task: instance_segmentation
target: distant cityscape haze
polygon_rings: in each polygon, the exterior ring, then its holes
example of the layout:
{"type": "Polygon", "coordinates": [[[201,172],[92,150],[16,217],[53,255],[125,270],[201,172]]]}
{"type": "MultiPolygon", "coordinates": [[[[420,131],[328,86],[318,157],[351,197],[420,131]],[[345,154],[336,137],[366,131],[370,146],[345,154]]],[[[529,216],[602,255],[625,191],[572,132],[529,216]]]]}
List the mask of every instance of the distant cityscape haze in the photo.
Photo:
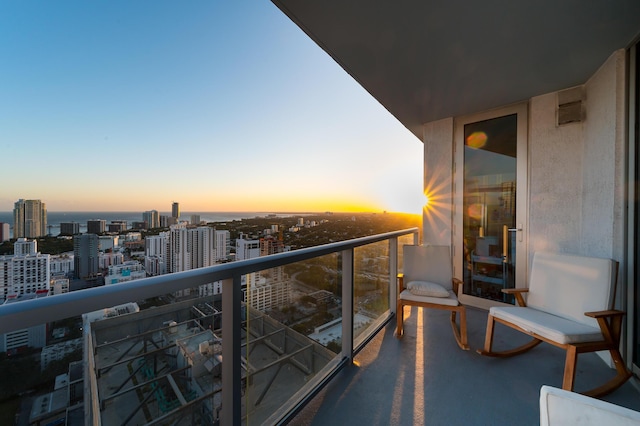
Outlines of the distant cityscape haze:
{"type": "Polygon", "coordinates": [[[0,170],[0,211],[11,211],[17,199],[41,199],[50,211],[165,211],[176,198],[188,211],[312,211],[391,211],[419,213],[424,202],[422,194],[422,144],[269,1],[233,2],[114,1],[97,3],[70,0],[63,2],[2,2],[0,11],[0,63],[11,65],[0,67],[0,143],[5,161],[0,170]]]}

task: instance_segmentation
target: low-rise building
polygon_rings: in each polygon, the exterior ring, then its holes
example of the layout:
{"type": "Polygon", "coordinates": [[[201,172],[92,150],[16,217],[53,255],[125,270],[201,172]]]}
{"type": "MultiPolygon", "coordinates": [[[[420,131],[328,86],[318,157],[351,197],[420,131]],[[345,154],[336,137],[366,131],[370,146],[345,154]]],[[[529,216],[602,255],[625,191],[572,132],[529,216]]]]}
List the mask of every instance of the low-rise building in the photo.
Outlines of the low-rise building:
{"type": "Polygon", "coordinates": [[[40,291],[48,292],[50,283],[50,255],[37,252],[37,242],[34,240],[28,240],[24,238],[19,238],[14,245],[14,255],[0,256],[0,302],[7,299],[12,298],[35,294],[40,291]]]}
{"type": "Polygon", "coordinates": [[[40,365],[41,371],[45,371],[51,362],[62,360],[68,355],[83,348],[83,338],[77,338],[75,339],[69,340],[51,345],[45,346],[42,350],[40,356],[40,365]]]}
{"type": "Polygon", "coordinates": [[[50,293],[53,295],[61,294],[69,292],[69,286],[70,280],[66,274],[52,274],[51,276],[50,289],[50,293]]]}

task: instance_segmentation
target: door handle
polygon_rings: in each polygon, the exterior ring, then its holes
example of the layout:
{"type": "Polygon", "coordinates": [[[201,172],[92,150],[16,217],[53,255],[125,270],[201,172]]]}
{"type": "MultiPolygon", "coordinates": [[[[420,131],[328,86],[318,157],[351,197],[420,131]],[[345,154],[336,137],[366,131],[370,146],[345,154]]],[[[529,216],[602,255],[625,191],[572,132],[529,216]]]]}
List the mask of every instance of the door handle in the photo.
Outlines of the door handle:
{"type": "Polygon", "coordinates": [[[518,239],[521,243],[523,241],[523,237],[522,230],[523,232],[522,224],[518,224],[516,228],[510,228],[506,225],[503,226],[503,263],[509,263],[508,252],[509,254],[509,240],[508,236],[509,232],[520,232],[518,239]]]}
{"type": "Polygon", "coordinates": [[[522,230],[523,232],[522,224],[518,224],[516,228],[508,228],[507,231],[510,232],[521,232],[518,236],[519,243],[523,241],[523,237],[522,230]]]}

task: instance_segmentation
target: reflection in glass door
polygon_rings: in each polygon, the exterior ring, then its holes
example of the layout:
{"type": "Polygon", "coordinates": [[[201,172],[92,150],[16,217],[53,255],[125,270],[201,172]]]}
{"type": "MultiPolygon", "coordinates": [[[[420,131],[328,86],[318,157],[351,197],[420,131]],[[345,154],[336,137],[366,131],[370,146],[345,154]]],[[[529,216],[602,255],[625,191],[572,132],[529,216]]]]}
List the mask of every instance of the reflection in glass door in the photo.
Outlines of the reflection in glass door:
{"type": "Polygon", "coordinates": [[[517,154],[518,143],[518,114],[511,115],[465,124],[463,128],[464,140],[464,162],[462,218],[464,293],[473,296],[494,301],[513,303],[512,296],[505,295],[501,290],[515,287],[516,257],[516,239],[522,239],[522,226],[516,223],[517,154]]]}

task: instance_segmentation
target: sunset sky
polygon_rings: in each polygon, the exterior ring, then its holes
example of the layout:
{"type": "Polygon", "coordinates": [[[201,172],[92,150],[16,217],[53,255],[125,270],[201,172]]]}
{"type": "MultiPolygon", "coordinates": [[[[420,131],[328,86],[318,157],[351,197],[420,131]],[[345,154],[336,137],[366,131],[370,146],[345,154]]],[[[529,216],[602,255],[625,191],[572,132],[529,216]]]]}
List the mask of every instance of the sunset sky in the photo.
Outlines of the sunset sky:
{"type": "Polygon", "coordinates": [[[419,213],[424,202],[422,194],[422,144],[268,0],[214,1],[29,1],[0,2],[0,211],[10,211],[18,198],[43,200],[49,211],[124,211],[167,210],[172,201],[179,201],[183,211],[396,211],[419,213]]]}

